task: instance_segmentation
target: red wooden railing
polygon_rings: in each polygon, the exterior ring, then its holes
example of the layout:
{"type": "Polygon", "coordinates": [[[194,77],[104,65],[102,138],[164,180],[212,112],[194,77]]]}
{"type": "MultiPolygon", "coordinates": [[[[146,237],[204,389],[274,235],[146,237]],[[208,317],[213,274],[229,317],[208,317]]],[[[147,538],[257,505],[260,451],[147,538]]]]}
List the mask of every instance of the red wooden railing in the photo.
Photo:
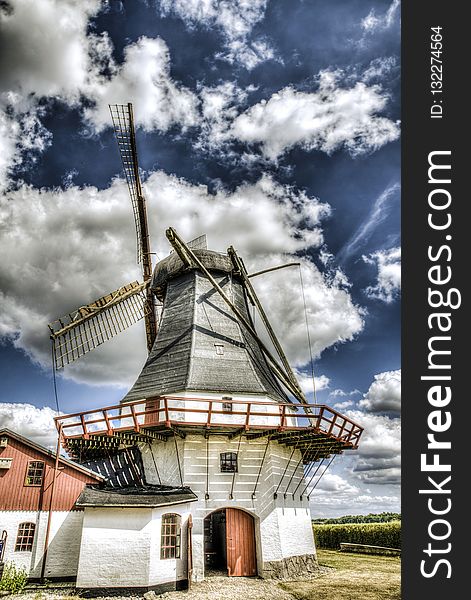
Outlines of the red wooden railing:
{"type": "Polygon", "coordinates": [[[190,397],[163,396],[154,399],[132,402],[55,417],[56,427],[60,428],[65,439],[81,437],[87,439],[94,435],[112,435],[116,432],[135,431],[152,428],[168,429],[175,426],[207,429],[216,428],[241,428],[247,431],[261,431],[268,429],[278,429],[279,431],[306,430],[324,434],[356,448],[364,428],[327,405],[309,404],[305,405],[230,399],[232,411],[222,410],[222,403],[227,400],[190,397]]]}

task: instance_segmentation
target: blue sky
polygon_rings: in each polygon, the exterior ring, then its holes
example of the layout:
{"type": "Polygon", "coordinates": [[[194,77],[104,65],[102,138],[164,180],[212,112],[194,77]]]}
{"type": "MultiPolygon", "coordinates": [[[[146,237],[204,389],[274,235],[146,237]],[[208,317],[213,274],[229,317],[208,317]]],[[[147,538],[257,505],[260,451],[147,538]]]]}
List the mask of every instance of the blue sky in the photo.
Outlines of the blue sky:
{"type": "MultiPolygon", "coordinates": [[[[399,509],[400,313],[400,11],[398,1],[339,0],[335,3],[255,0],[250,3],[215,0],[107,1],[10,0],[1,5],[0,164],[1,215],[0,318],[0,421],[46,443],[50,440],[53,395],[47,322],[140,276],[135,259],[134,227],[107,105],[131,101],[134,105],[140,163],[148,204],[153,249],[162,257],[169,251],[163,231],[171,224],[187,239],[206,232],[210,247],[220,251],[233,244],[253,270],[295,259],[302,262],[319,400],[338,407],[366,425],[365,441],[358,453],[338,458],[313,495],[313,512],[316,516],[399,509]]],[[[144,330],[141,323],[61,374],[58,381],[60,410],[70,412],[119,402],[135,378],[145,357],[144,330]]],[[[298,273],[283,271],[257,279],[257,288],[290,359],[310,396],[308,353],[298,273]]]]}

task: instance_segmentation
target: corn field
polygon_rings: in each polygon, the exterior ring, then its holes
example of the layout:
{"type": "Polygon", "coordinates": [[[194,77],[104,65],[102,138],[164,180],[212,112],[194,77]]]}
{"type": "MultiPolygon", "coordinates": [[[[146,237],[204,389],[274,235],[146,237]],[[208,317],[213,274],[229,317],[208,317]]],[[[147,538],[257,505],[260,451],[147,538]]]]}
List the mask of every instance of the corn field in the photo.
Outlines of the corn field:
{"type": "Polygon", "coordinates": [[[382,523],[361,523],[313,525],[314,535],[317,547],[336,550],[340,548],[340,543],[345,542],[381,546],[391,548],[401,548],[401,521],[393,521],[382,523]]]}

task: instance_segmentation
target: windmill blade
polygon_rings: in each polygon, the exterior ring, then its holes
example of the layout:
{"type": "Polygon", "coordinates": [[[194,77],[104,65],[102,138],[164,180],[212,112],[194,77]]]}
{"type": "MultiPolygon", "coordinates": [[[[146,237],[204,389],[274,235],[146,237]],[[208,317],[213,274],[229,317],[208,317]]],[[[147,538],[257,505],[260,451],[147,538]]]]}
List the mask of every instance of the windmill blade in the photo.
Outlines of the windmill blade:
{"type": "MultiPolygon", "coordinates": [[[[142,264],[143,280],[148,281],[152,275],[152,264],[147,216],[146,202],[143,193],[139,174],[132,103],[125,104],[118,104],[109,106],[130,195],[134,216],[137,238],[137,261],[142,264]]],[[[155,313],[154,297],[149,287],[146,291],[148,310],[145,316],[147,346],[150,353],[157,334],[157,325],[155,313]]]]}
{"type": "Polygon", "coordinates": [[[118,104],[109,106],[118,146],[129,191],[135,223],[137,239],[137,259],[138,263],[142,263],[143,255],[142,247],[143,243],[143,236],[142,225],[139,207],[140,199],[143,199],[142,188],[139,175],[132,107],[131,104],[118,104]]]}
{"type": "Polygon", "coordinates": [[[50,336],[53,341],[55,368],[61,368],[69,364],[126,329],[147,315],[150,309],[147,300],[147,290],[149,286],[150,279],[142,283],[133,282],[65,316],[49,324],[50,336]]]}

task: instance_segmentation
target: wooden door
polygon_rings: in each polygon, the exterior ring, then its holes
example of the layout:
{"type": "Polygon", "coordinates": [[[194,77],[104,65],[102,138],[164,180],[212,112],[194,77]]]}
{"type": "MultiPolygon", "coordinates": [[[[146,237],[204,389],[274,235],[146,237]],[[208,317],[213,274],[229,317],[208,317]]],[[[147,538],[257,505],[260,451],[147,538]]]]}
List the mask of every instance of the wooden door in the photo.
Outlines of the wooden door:
{"type": "Polygon", "coordinates": [[[229,576],[253,576],[257,575],[256,562],[254,521],[252,516],[241,510],[230,508],[226,508],[226,535],[227,557],[227,567],[229,576]]]}

